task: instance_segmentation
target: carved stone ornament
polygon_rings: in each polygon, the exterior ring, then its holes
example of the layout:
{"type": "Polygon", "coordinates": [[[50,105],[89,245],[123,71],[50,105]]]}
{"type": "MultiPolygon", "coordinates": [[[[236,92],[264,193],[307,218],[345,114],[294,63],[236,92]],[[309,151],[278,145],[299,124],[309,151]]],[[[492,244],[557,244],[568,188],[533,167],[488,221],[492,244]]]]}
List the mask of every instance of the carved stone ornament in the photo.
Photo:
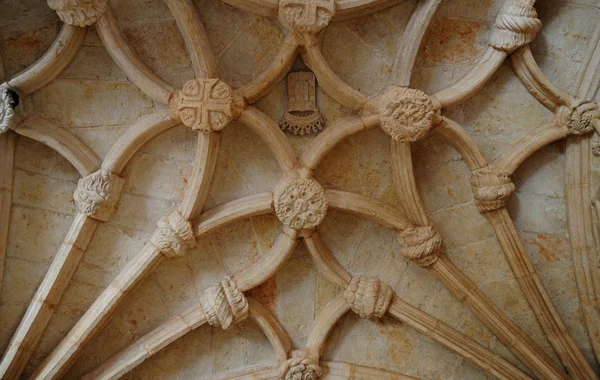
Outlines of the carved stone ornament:
{"type": "Polygon", "coordinates": [[[298,135],[313,134],[319,132],[323,127],[325,122],[323,117],[316,105],[316,94],[315,77],[312,72],[295,72],[289,74],[287,79],[288,91],[288,106],[283,119],[279,124],[282,130],[298,135]]]}
{"type": "Polygon", "coordinates": [[[596,135],[592,143],[592,152],[595,157],[600,157],[600,138],[596,135]]]}
{"type": "Polygon", "coordinates": [[[283,224],[295,230],[306,229],[311,229],[319,225],[325,217],[328,205],[323,188],[314,179],[285,179],[277,185],[274,191],[274,205],[277,216],[283,224]]]}
{"type": "Polygon", "coordinates": [[[576,135],[583,135],[592,132],[596,127],[599,122],[600,116],[598,103],[594,101],[581,99],[576,101],[574,105],[571,107],[571,111],[567,125],[570,133],[576,135]]]}
{"type": "Polygon", "coordinates": [[[107,8],[108,4],[108,0],[48,0],[48,4],[50,8],[56,11],[60,19],[65,23],[74,26],[81,27],[85,27],[93,24],[103,15],[107,8]]]}
{"type": "Polygon", "coordinates": [[[344,292],[344,298],[352,310],[362,318],[368,319],[375,318],[381,318],[387,311],[390,305],[392,299],[393,293],[392,289],[386,284],[375,278],[359,277],[354,277],[344,292]]]}
{"type": "Polygon", "coordinates": [[[507,0],[496,19],[490,41],[490,45],[497,49],[510,53],[522,46],[531,42],[542,27],[542,22],[538,19],[538,15],[534,7],[526,4],[519,4],[520,0],[507,0]]]}
{"type": "Polygon", "coordinates": [[[442,243],[441,237],[433,227],[429,226],[420,226],[416,227],[411,227],[399,232],[397,237],[402,247],[401,251],[403,255],[420,266],[427,267],[436,262],[440,253],[441,241],[442,243]]]}
{"type": "Polygon", "coordinates": [[[488,212],[505,207],[510,197],[515,190],[515,187],[507,173],[505,173],[493,166],[488,165],[471,172],[471,183],[476,203],[481,212],[488,212]]]}
{"type": "Polygon", "coordinates": [[[323,372],[318,361],[308,356],[306,350],[299,350],[294,352],[291,359],[287,360],[284,367],[284,375],[282,378],[286,380],[318,380],[323,374],[323,372]]]}
{"type": "Polygon", "coordinates": [[[161,218],[157,223],[157,228],[151,238],[150,242],[168,257],[182,256],[186,254],[188,250],[196,245],[196,240],[193,231],[191,223],[183,218],[183,217],[178,211],[174,211],[170,216],[161,218]]]}
{"type": "Polygon", "coordinates": [[[326,27],[335,13],[335,7],[334,0],[280,0],[279,5],[279,20],[286,28],[300,32],[308,32],[315,33],[326,27]]]}
{"type": "Polygon", "coordinates": [[[204,291],[200,298],[201,307],[206,316],[208,323],[213,326],[220,327],[225,330],[232,325],[242,321],[248,317],[249,311],[248,301],[235,282],[231,277],[226,277],[225,279],[212,286],[204,291]]]}
{"type": "Polygon", "coordinates": [[[385,132],[389,134],[394,140],[401,142],[414,142],[425,136],[428,131],[432,128],[436,121],[436,113],[434,109],[433,103],[429,96],[420,90],[403,87],[391,87],[380,99],[380,110],[381,126],[385,132]]]}
{"type": "Polygon", "coordinates": [[[114,174],[109,169],[101,169],[79,180],[77,188],[74,193],[74,199],[78,212],[102,221],[108,221],[110,218],[119,199],[125,180],[114,174]]]}
{"type": "Polygon", "coordinates": [[[10,128],[14,127],[15,119],[15,107],[19,105],[18,97],[15,91],[10,88],[6,86],[0,86],[0,134],[7,132],[10,128]]]}
{"type": "Polygon", "coordinates": [[[229,124],[233,118],[233,97],[231,88],[227,84],[216,78],[202,78],[188,81],[184,84],[183,88],[175,93],[170,100],[169,106],[173,117],[179,116],[183,124],[195,130],[207,133],[220,130],[229,124]]]}

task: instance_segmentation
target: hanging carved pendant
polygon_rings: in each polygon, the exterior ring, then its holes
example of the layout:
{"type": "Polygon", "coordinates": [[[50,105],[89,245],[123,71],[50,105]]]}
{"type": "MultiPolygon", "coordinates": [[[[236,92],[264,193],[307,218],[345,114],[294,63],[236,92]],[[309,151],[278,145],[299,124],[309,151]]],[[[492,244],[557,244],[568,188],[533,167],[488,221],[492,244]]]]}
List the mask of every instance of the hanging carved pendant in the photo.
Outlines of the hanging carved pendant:
{"type": "Polygon", "coordinates": [[[315,77],[312,72],[295,72],[289,74],[287,79],[288,83],[288,106],[280,125],[281,129],[297,135],[314,134],[321,130],[324,125],[324,119],[316,105],[316,95],[315,77]]]}

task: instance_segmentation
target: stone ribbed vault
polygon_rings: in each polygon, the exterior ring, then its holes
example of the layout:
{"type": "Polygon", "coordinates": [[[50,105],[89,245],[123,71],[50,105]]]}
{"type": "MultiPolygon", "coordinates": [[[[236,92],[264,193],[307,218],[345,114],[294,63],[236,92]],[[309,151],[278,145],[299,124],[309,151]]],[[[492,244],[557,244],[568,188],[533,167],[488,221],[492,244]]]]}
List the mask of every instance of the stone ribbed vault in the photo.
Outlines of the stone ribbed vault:
{"type": "MultiPolygon", "coordinates": [[[[421,47],[443,2],[439,0],[418,0],[398,44],[386,88],[374,97],[352,87],[334,71],[323,54],[321,36],[331,23],[367,16],[400,2],[385,0],[222,0],[230,6],[266,18],[276,19],[286,32],[269,65],[245,84],[227,83],[199,16],[204,11],[190,0],[165,0],[188,51],[194,75],[175,87],[162,79],[136,54],[136,47],[125,38],[108,0],[48,0],[48,4],[64,24],[50,49],[28,69],[8,78],[0,90],[0,182],[0,257],[4,260],[10,238],[12,198],[17,190],[13,190],[16,134],[41,142],[60,153],[80,174],[74,194],[75,215],[58,250],[13,334],[0,363],[0,378],[18,379],[35,353],[75,273],[100,227],[125,208],[124,188],[133,189],[137,183],[126,178],[127,165],[140,149],[171,128],[190,128],[196,141],[194,162],[181,199],[173,203],[172,210],[156,219],[156,229],[119,269],[84,312],[63,333],[31,374],[32,379],[61,379],[114,316],[120,306],[136,296],[141,284],[169,260],[184,259],[209,234],[248,218],[272,214],[281,231],[258,260],[203,287],[195,303],[149,329],[81,375],[86,379],[112,379],[126,376],[140,364],[201,325],[227,330],[246,320],[258,326],[274,350],[275,364],[245,367],[216,378],[311,380],[319,378],[365,379],[412,378],[388,369],[323,359],[324,352],[337,324],[349,311],[380,326],[390,322],[387,315],[451,351],[492,377],[500,379],[595,379],[600,345],[600,313],[596,292],[600,290],[591,189],[591,136],[599,126],[600,113],[595,99],[600,85],[600,27],[590,38],[571,93],[551,83],[537,64],[529,46],[542,27],[532,0],[506,0],[499,9],[479,61],[453,82],[430,94],[410,85],[421,47]],[[549,346],[544,348],[480,288],[444,249],[444,236],[421,201],[411,149],[434,132],[458,152],[471,173],[467,178],[476,206],[489,223],[518,287],[549,346]],[[565,193],[572,266],[590,349],[588,357],[573,337],[541,279],[506,207],[517,187],[511,178],[527,159],[543,148],[559,140],[565,140],[565,193]],[[76,58],[89,28],[94,28],[97,38],[126,77],[157,105],[138,112],[142,114],[110,147],[102,158],[71,130],[37,114],[26,101],[55,80],[76,58]],[[349,213],[393,230],[400,249],[395,261],[407,260],[422,269],[420,275],[460,301],[507,350],[504,356],[405,298],[391,284],[371,274],[350,272],[329,249],[323,228],[331,212],[349,213]],[[491,158],[469,131],[447,113],[484,90],[507,59],[526,90],[553,114],[547,123],[520,135],[491,158]],[[391,140],[391,174],[398,201],[397,206],[344,188],[328,186],[315,175],[325,157],[351,136],[379,127],[391,140]],[[301,64],[312,70],[323,93],[349,110],[348,116],[331,121],[298,152],[275,120],[256,105],[301,64]],[[330,301],[317,312],[300,347],[257,290],[281,271],[301,243],[321,276],[333,284],[330,301]],[[215,177],[222,136],[239,122],[247,127],[275,158],[281,172],[280,180],[268,190],[205,207],[215,177]]],[[[437,366],[435,354],[429,359],[431,367],[437,366]]],[[[169,179],[151,178],[158,183],[169,179]]]]}

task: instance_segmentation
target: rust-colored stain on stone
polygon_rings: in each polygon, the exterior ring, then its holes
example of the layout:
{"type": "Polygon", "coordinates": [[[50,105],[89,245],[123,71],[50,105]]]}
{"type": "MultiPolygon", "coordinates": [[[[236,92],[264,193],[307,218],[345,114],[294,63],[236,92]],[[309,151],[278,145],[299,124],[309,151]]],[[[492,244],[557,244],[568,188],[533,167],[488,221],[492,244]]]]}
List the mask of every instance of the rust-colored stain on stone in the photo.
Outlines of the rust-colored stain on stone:
{"type": "Polygon", "coordinates": [[[29,50],[37,54],[44,46],[46,41],[50,39],[47,37],[53,33],[54,27],[47,26],[41,28],[30,31],[5,40],[5,48],[14,48],[20,51],[29,50]]]}
{"type": "Polygon", "coordinates": [[[540,255],[544,258],[546,262],[554,262],[562,260],[566,258],[560,256],[566,255],[569,251],[566,242],[562,239],[547,235],[537,234],[536,239],[532,241],[532,244],[536,246],[539,250],[540,255]]]}
{"type": "Polygon", "coordinates": [[[470,61],[476,57],[479,50],[476,44],[478,37],[484,28],[483,24],[479,22],[446,17],[442,17],[433,22],[431,29],[425,41],[421,59],[425,65],[432,66],[448,63],[456,63],[470,61]]]}
{"type": "Polygon", "coordinates": [[[276,312],[277,288],[277,283],[276,276],[274,276],[269,279],[259,286],[249,291],[250,295],[257,298],[261,304],[265,306],[268,310],[275,314],[276,312]]]}
{"type": "Polygon", "coordinates": [[[379,321],[377,323],[379,331],[382,335],[386,337],[388,341],[396,343],[390,345],[388,352],[393,362],[400,363],[407,359],[407,354],[415,348],[415,341],[408,336],[406,334],[401,328],[402,325],[396,321],[391,322],[386,320],[386,323],[379,321]]]}
{"type": "Polygon", "coordinates": [[[27,31],[21,34],[17,34],[10,37],[5,37],[0,40],[0,51],[2,51],[5,68],[6,72],[15,71],[19,71],[32,64],[35,60],[39,58],[42,52],[48,49],[51,45],[57,32],[56,26],[45,26],[43,27],[27,31]]]}

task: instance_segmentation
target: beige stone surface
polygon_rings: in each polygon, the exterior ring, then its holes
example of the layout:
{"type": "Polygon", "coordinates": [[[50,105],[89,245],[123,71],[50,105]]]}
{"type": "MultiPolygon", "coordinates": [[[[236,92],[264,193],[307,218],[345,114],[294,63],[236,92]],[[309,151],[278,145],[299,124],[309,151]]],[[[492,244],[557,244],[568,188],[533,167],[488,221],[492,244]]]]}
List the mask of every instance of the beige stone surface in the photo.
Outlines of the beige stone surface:
{"type": "MultiPolygon", "coordinates": [[[[31,375],[104,289],[148,241],[158,219],[171,213],[179,204],[192,173],[197,134],[181,125],[156,137],[139,150],[121,174],[126,182],[112,219],[99,226],[24,372],[31,375]]],[[[186,256],[163,261],[118,309],[104,329],[93,339],[64,378],[77,379],[120,350],[179,313],[198,304],[200,292],[225,276],[237,274],[266,257],[282,226],[274,214],[247,218],[202,236],[186,256]]],[[[442,236],[446,255],[519,327],[557,361],[500,248],[491,226],[477,210],[470,187],[470,173],[463,160],[436,131],[412,146],[416,179],[427,213],[442,236]]],[[[4,350],[59,247],[76,212],[72,197],[80,175],[64,158],[46,146],[21,136],[16,149],[13,203],[4,279],[0,294],[0,350],[4,350]]],[[[517,189],[507,206],[532,261],[574,339],[598,371],[580,307],[569,242],[564,191],[564,142],[558,141],[535,153],[512,177],[517,189]]],[[[71,131],[102,159],[125,130],[142,116],[159,109],[159,105],[130,82],[105,51],[95,31],[90,29],[76,58],[54,82],[23,101],[29,111],[71,131]]],[[[469,310],[428,271],[403,258],[394,231],[375,223],[331,209],[319,229],[334,257],[353,275],[377,277],[391,286],[399,297],[458,330],[519,367],[528,371],[469,310]]],[[[321,358],[385,369],[423,378],[460,379],[487,379],[486,372],[390,316],[372,322],[348,313],[334,329],[321,358]]],[[[369,96],[380,95],[388,85],[397,45],[417,1],[403,0],[391,7],[357,19],[332,23],[319,38],[326,61],[345,82],[369,96]]],[[[274,352],[262,332],[249,320],[224,331],[204,325],[181,338],[125,375],[125,379],[203,379],[256,365],[275,364],[274,352]]],[[[440,8],[418,58],[412,85],[430,94],[449,85],[473,67],[486,48],[490,28],[502,0],[446,0],[440,8]]],[[[528,93],[506,62],[478,95],[443,113],[465,127],[491,161],[512,142],[550,121],[553,115],[528,93]]],[[[252,15],[216,0],[194,0],[224,79],[233,89],[251,81],[271,63],[286,34],[277,21],[252,15]]],[[[250,293],[278,318],[289,334],[294,348],[304,348],[315,319],[342,290],[319,274],[304,245],[300,244],[276,275],[250,293]]],[[[600,12],[596,0],[569,0],[557,2],[540,0],[537,9],[544,27],[530,48],[544,73],[554,83],[570,91],[600,12]]],[[[123,32],[145,64],[170,84],[179,87],[194,75],[183,40],[172,16],[163,1],[113,0],[112,5],[123,32]]],[[[377,127],[344,140],[326,156],[313,175],[324,188],[349,191],[398,205],[393,183],[389,136],[377,127]]],[[[269,192],[279,182],[282,172],[268,148],[249,127],[235,121],[222,131],[216,166],[205,209],[248,195],[269,192]]],[[[8,0],[0,2],[0,56],[8,78],[31,64],[45,52],[59,32],[59,18],[41,1],[8,0]]],[[[284,80],[256,105],[268,116],[279,121],[287,103],[284,80]]],[[[317,88],[317,103],[328,124],[352,113],[317,88]]],[[[313,137],[287,136],[296,151],[301,154],[313,137]]],[[[600,164],[594,163],[595,186],[600,184],[600,164]]],[[[299,57],[293,69],[306,69],[299,57]]]]}

